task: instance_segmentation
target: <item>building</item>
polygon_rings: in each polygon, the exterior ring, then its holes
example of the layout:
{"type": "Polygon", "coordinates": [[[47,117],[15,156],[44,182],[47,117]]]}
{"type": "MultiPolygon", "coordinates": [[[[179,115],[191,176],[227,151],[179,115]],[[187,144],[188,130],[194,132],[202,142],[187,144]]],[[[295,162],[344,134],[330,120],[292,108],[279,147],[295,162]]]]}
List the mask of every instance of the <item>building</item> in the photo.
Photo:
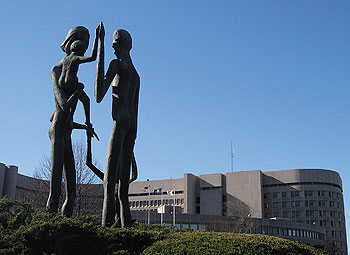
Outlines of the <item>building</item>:
{"type": "MultiPolygon", "coordinates": [[[[254,232],[277,235],[295,240],[304,235],[304,231],[312,232],[325,242],[325,246],[339,254],[347,254],[347,247],[342,182],[338,173],[330,170],[316,169],[295,169],[269,172],[255,171],[245,171],[222,174],[212,174],[196,176],[186,173],[182,179],[139,182],[131,184],[129,191],[129,197],[131,210],[138,211],[152,210],[156,211],[160,204],[173,205],[173,197],[168,195],[166,191],[175,189],[175,205],[181,208],[182,214],[199,215],[208,217],[201,222],[218,221],[212,216],[219,216],[223,219],[230,216],[234,216],[237,212],[231,209],[238,207],[240,212],[245,212],[257,221],[260,229],[254,232]],[[154,194],[153,189],[159,189],[163,191],[162,197],[154,194]],[[142,191],[148,186],[151,192],[148,199],[148,192],[142,191]],[[281,231],[288,231],[287,235],[278,233],[285,233],[281,231]]],[[[314,239],[307,243],[315,244],[314,239]]]]}
{"type": "MultiPolygon", "coordinates": [[[[172,210],[175,202],[176,224],[179,228],[191,228],[201,230],[217,230],[230,231],[229,226],[238,217],[249,219],[254,223],[254,227],[249,230],[250,232],[273,235],[331,249],[337,254],[347,254],[346,233],[342,182],[338,173],[330,170],[316,169],[297,169],[279,171],[263,172],[259,170],[201,175],[185,174],[185,178],[135,182],[130,185],[129,192],[129,201],[133,217],[137,220],[142,222],[160,223],[161,217],[160,210],[166,212],[162,215],[164,224],[172,224],[173,217],[172,210]]],[[[32,194],[39,192],[37,184],[38,180],[18,174],[16,167],[7,167],[1,163],[0,168],[0,187],[3,191],[3,196],[12,189],[11,196],[30,202],[37,201],[39,199],[31,199],[32,194]]],[[[94,185],[90,190],[96,191],[89,194],[89,200],[95,196],[94,203],[99,205],[96,212],[101,211],[102,205],[102,185],[94,185]]]]}

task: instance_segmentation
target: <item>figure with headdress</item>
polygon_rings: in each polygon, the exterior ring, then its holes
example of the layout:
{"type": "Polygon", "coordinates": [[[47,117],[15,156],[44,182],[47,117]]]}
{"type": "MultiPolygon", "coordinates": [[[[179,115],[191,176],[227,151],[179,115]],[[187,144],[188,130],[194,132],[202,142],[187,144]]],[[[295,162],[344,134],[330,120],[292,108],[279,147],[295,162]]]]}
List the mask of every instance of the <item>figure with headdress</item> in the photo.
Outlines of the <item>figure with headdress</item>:
{"type": "Polygon", "coordinates": [[[86,93],[83,91],[84,85],[78,82],[77,72],[80,64],[96,60],[97,54],[97,46],[100,27],[96,28],[96,33],[91,56],[84,56],[89,44],[89,32],[84,26],[79,26],[73,28],[69,31],[65,40],[61,46],[61,48],[67,55],[60,61],[58,65],[53,67],[51,71],[56,107],[51,119],[51,124],[49,132],[49,136],[52,144],[51,161],[51,168],[50,191],[46,209],[51,213],[56,213],[58,209],[59,198],[61,191],[61,182],[63,173],[65,181],[66,198],[61,210],[63,215],[67,216],[71,216],[73,212],[76,192],[76,177],[73,152],[72,150],[71,133],[74,128],[87,130],[87,136],[91,139],[94,134],[97,138],[90,121],[90,100],[86,93]],[[78,100],[82,102],[84,109],[86,121],[84,126],[73,122],[73,117],[78,100]]]}

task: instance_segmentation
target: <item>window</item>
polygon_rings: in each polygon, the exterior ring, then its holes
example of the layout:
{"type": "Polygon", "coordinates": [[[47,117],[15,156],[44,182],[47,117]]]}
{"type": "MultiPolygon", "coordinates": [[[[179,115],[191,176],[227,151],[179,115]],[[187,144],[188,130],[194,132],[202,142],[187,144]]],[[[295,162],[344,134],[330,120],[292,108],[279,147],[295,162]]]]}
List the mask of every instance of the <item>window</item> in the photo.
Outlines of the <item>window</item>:
{"type": "Polygon", "coordinates": [[[287,196],[287,192],[282,192],[282,198],[288,197],[287,196]]]}
{"type": "Polygon", "coordinates": [[[196,203],[199,204],[200,202],[200,197],[196,197],[196,203]]]}
{"type": "Polygon", "coordinates": [[[283,218],[288,218],[289,212],[285,211],[283,213],[283,218]]]}
{"type": "Polygon", "coordinates": [[[280,216],[279,212],[274,212],[273,215],[273,217],[279,217],[280,216]]]}
{"type": "Polygon", "coordinates": [[[325,195],[325,191],[318,191],[318,196],[324,197],[325,195]]]}
{"type": "Polygon", "coordinates": [[[292,191],[291,193],[291,197],[299,197],[299,191],[292,191]]]}
{"type": "Polygon", "coordinates": [[[304,191],[304,195],[305,197],[309,197],[313,196],[313,191],[309,191],[311,190],[308,191],[304,191]]]}
{"type": "Polygon", "coordinates": [[[315,201],[310,200],[309,202],[308,200],[308,203],[310,207],[314,205],[313,201],[314,202],[315,201]]]}
{"type": "Polygon", "coordinates": [[[275,235],[279,235],[280,233],[280,232],[279,228],[275,228],[275,235]]]}
{"type": "Polygon", "coordinates": [[[273,193],[273,198],[277,198],[278,197],[278,193],[276,192],[273,193]]]}
{"type": "Polygon", "coordinates": [[[264,198],[269,198],[269,193],[264,193],[264,198]]]}
{"type": "Polygon", "coordinates": [[[300,201],[292,201],[291,203],[292,207],[300,207],[300,201]]]}
{"type": "Polygon", "coordinates": [[[326,211],[324,211],[320,210],[319,212],[319,216],[326,216],[326,211]]]}
{"type": "Polygon", "coordinates": [[[308,207],[309,205],[308,201],[309,203],[309,201],[306,200],[305,203],[305,207],[308,207]]]}
{"type": "Polygon", "coordinates": [[[282,202],[282,208],[286,208],[288,206],[288,202],[284,202],[286,201],[282,202]]]}
{"type": "Polygon", "coordinates": [[[264,208],[269,208],[269,203],[265,203],[264,206],[264,208]]]}
{"type": "Polygon", "coordinates": [[[278,208],[278,204],[280,203],[273,203],[273,208],[278,208]]]}
{"type": "Polygon", "coordinates": [[[320,208],[321,206],[325,206],[325,201],[321,201],[320,199],[319,204],[320,208]]]}

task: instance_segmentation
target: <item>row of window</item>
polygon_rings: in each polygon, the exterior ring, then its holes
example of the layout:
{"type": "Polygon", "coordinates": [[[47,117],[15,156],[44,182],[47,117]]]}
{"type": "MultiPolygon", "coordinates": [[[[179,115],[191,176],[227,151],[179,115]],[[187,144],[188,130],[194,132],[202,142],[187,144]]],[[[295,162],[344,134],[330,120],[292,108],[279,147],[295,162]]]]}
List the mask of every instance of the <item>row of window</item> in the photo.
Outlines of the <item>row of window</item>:
{"type": "MultiPolygon", "coordinates": [[[[305,211],[286,211],[278,212],[280,211],[270,212],[265,212],[265,218],[277,217],[288,218],[293,217],[291,218],[300,217],[316,217],[320,216],[321,217],[325,217],[329,216],[334,218],[338,217],[337,218],[341,219],[342,217],[342,213],[333,211],[319,210],[321,211],[313,210],[307,210],[305,211]]],[[[331,223],[331,226],[333,226],[333,223],[331,223]]]]}
{"type": "MultiPolygon", "coordinates": [[[[327,242],[327,246],[331,247],[344,248],[346,247],[345,242],[341,241],[329,240],[327,242]]],[[[340,252],[342,253],[336,253],[339,254],[348,254],[344,252],[340,252]]]]}
{"type": "MultiPolygon", "coordinates": [[[[315,200],[307,200],[305,201],[293,201],[289,202],[289,201],[276,202],[268,203],[264,203],[264,208],[268,209],[269,208],[283,208],[296,207],[300,207],[304,205],[304,207],[310,207],[317,206],[317,201],[315,200]]],[[[321,207],[330,206],[328,207],[342,209],[342,205],[340,202],[328,201],[323,200],[319,200],[318,202],[318,206],[321,207]]]]}
{"type": "Polygon", "coordinates": [[[276,227],[269,227],[265,226],[263,227],[257,231],[253,231],[256,232],[258,234],[260,233],[269,235],[282,236],[288,236],[301,237],[313,239],[322,239],[321,235],[319,235],[319,233],[311,231],[301,230],[291,229],[276,227]]]}
{"type": "Polygon", "coordinates": [[[326,233],[327,237],[333,237],[338,238],[338,237],[340,238],[345,237],[345,233],[342,231],[331,230],[327,230],[326,233]]]}
{"type": "MultiPolygon", "coordinates": [[[[129,204],[131,208],[140,207],[148,207],[149,205],[152,206],[171,205],[173,205],[174,201],[174,199],[164,199],[163,201],[159,200],[153,200],[147,201],[149,200],[139,201],[130,201],[129,204]]],[[[184,203],[184,199],[175,199],[175,205],[183,205],[184,203]]]]}
{"type": "Polygon", "coordinates": [[[304,194],[304,197],[312,197],[316,196],[321,197],[327,197],[335,199],[341,199],[341,194],[337,192],[328,191],[320,190],[319,191],[313,190],[307,190],[303,191],[294,191],[278,192],[268,193],[264,193],[264,198],[275,198],[273,199],[279,198],[283,198],[292,197],[290,198],[297,197],[302,197],[304,194]]]}
{"type": "MultiPolygon", "coordinates": [[[[183,223],[179,224],[175,224],[175,227],[180,230],[190,229],[194,230],[205,231],[205,225],[201,224],[192,224],[183,223]]],[[[172,224],[170,223],[165,223],[166,226],[172,226],[172,224]]]]}

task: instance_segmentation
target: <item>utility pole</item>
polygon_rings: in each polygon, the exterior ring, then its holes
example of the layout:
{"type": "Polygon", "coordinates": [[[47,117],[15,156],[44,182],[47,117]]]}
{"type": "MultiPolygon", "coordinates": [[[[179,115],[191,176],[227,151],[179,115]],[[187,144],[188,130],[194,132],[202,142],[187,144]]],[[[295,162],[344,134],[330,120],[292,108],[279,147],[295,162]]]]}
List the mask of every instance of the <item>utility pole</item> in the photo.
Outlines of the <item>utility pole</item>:
{"type": "Polygon", "coordinates": [[[149,182],[148,187],[148,203],[147,218],[147,223],[149,226],[150,222],[150,188],[151,186],[149,182]]]}
{"type": "Polygon", "coordinates": [[[173,225],[175,228],[176,223],[175,225],[175,203],[176,199],[175,198],[176,188],[174,184],[173,189],[174,187],[173,193],[173,197],[174,195],[173,200],[173,225]]]}
{"type": "Polygon", "coordinates": [[[161,220],[160,224],[163,225],[163,215],[165,211],[165,206],[163,204],[163,183],[161,186],[161,209],[162,207],[161,216],[161,220]]]}

